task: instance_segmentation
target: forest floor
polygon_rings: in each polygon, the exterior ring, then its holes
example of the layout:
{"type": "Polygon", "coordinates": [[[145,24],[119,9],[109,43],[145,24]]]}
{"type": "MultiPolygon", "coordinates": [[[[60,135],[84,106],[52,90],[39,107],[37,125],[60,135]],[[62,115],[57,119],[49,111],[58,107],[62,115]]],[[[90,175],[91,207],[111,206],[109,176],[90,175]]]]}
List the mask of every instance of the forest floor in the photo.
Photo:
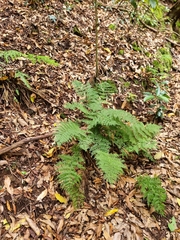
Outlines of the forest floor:
{"type": "Polygon", "coordinates": [[[73,101],[76,97],[71,84],[73,80],[77,79],[83,82],[91,81],[95,75],[95,30],[94,9],[92,1],[72,1],[54,0],[48,1],[42,6],[26,6],[23,0],[0,0],[0,50],[17,50],[23,52],[50,56],[59,63],[59,67],[54,67],[44,64],[33,64],[23,58],[6,64],[1,58],[0,95],[0,150],[24,139],[49,134],[39,140],[29,141],[5,153],[0,155],[0,239],[7,239],[26,240],[30,239],[85,240],[152,240],[156,239],[161,240],[180,239],[180,70],[180,48],[178,44],[174,44],[169,41],[172,35],[171,25],[165,29],[153,31],[149,28],[130,20],[129,13],[133,11],[131,5],[125,1],[121,6],[112,2],[104,3],[98,8],[99,24],[99,77],[101,81],[110,79],[118,86],[118,92],[112,99],[114,107],[125,110],[130,112],[143,122],[155,122],[161,126],[161,131],[157,137],[158,149],[152,153],[157,158],[154,162],[136,157],[127,161],[127,170],[115,185],[109,185],[95,166],[88,166],[86,178],[88,185],[88,192],[83,207],[75,210],[70,200],[66,202],[60,201],[56,198],[56,192],[68,199],[64,191],[62,191],[57,181],[55,167],[60,152],[68,153],[68,146],[57,148],[51,133],[54,129],[55,124],[67,118],[74,117],[71,112],[63,107],[64,103],[73,101]],[[166,109],[162,120],[154,119],[155,107],[151,108],[150,104],[143,101],[143,92],[150,90],[152,84],[145,70],[146,66],[150,64],[158,49],[169,44],[173,60],[172,70],[169,74],[167,90],[171,100],[166,104],[166,109]],[[167,193],[165,216],[161,216],[148,207],[136,185],[136,176],[147,174],[151,176],[159,176],[167,193]],[[29,82],[33,90],[29,90],[13,75],[18,69],[30,76],[29,82]],[[172,233],[167,226],[173,216],[177,224],[172,233]],[[111,24],[115,24],[115,29],[108,28],[111,24]],[[106,213],[114,208],[119,210],[112,212],[106,213]],[[141,48],[140,52],[137,47],[141,48]]]}

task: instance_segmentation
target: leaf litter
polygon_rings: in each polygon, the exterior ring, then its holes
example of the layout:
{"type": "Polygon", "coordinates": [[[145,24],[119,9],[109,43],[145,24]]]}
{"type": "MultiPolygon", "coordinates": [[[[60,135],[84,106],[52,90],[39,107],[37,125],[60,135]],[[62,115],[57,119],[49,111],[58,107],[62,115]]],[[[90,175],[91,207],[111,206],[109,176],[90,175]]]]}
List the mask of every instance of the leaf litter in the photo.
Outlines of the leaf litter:
{"type": "MultiPolygon", "coordinates": [[[[180,217],[179,201],[180,195],[179,179],[180,157],[179,133],[180,125],[180,86],[179,81],[180,75],[179,71],[173,71],[169,84],[169,94],[171,99],[167,106],[168,111],[161,123],[162,129],[158,139],[159,149],[153,153],[157,162],[140,161],[136,158],[128,163],[128,172],[114,185],[110,185],[104,181],[100,172],[91,165],[87,170],[88,174],[84,180],[84,185],[89,185],[85,203],[81,209],[75,210],[63,191],[58,187],[54,166],[58,160],[58,152],[68,153],[68,146],[64,146],[60,149],[56,149],[52,138],[47,138],[27,144],[1,156],[0,163],[0,239],[56,239],[60,240],[77,239],[111,240],[138,239],[179,239],[180,217]],[[160,177],[168,196],[166,203],[166,214],[163,218],[155,213],[153,208],[148,208],[136,186],[136,176],[146,174],[160,177]],[[169,224],[173,223],[173,228],[169,229],[169,224]]],[[[21,140],[26,137],[52,132],[55,123],[67,117],[73,117],[69,111],[63,108],[63,104],[76,98],[71,85],[72,80],[79,79],[83,82],[87,82],[94,76],[95,68],[95,48],[94,13],[92,1],[46,1],[44,6],[38,5],[37,10],[25,5],[25,1],[15,0],[11,1],[0,0],[0,27],[1,31],[0,46],[1,50],[15,49],[23,52],[50,56],[60,64],[59,68],[38,64],[34,65],[23,59],[14,62],[3,67],[0,94],[0,149],[21,140]],[[30,84],[39,94],[23,89],[17,103],[13,99],[17,85],[20,89],[24,88],[16,83],[14,77],[7,74],[19,70],[30,76],[30,84]]],[[[144,122],[152,121],[148,114],[151,109],[148,104],[143,102],[142,90],[138,82],[147,78],[143,70],[149,63],[149,58],[132,48],[136,44],[144,48],[153,55],[161,45],[166,43],[165,34],[152,32],[147,29],[134,24],[130,23],[128,12],[117,10],[118,6],[110,1],[101,5],[97,12],[100,20],[99,35],[100,80],[110,79],[114,81],[118,87],[119,92],[113,100],[116,108],[122,108],[131,112],[144,122]],[[128,92],[137,96],[133,102],[127,101],[128,92]],[[113,24],[117,26],[112,30],[109,26],[113,24]],[[120,49],[124,51],[122,55],[118,53],[120,49]],[[127,82],[131,83],[128,88],[127,82]]],[[[176,46],[171,46],[174,68],[179,70],[180,49],[176,46]]],[[[124,1],[123,8],[132,11],[131,5],[124,1]]]]}

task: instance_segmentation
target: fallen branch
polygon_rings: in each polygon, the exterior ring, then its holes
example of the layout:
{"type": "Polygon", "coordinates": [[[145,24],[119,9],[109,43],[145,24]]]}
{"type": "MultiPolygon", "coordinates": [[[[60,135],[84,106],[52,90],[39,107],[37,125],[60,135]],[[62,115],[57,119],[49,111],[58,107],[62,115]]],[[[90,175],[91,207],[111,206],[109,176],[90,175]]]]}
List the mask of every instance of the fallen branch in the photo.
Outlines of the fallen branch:
{"type": "Polygon", "coordinates": [[[53,135],[53,132],[48,133],[43,135],[39,135],[34,137],[28,137],[13,144],[7,147],[5,147],[1,149],[0,150],[0,155],[4,154],[12,150],[13,149],[23,145],[30,142],[45,138],[49,137],[53,135]]]}
{"type": "MultiPolygon", "coordinates": [[[[150,30],[156,33],[158,33],[158,30],[155,29],[149,26],[142,21],[140,19],[141,24],[150,30]]],[[[180,44],[179,44],[172,40],[166,37],[165,36],[166,41],[168,41],[174,45],[176,46],[180,46],[180,44]]],[[[177,33],[177,35],[178,35],[178,34],[177,33]]]]}

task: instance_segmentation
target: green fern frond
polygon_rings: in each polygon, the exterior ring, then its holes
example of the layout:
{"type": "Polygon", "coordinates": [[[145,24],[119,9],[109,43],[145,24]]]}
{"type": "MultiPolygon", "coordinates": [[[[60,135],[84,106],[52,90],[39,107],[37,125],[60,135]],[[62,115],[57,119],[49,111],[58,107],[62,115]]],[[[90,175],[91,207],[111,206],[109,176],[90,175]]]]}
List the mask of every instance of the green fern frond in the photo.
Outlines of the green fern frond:
{"type": "Polygon", "coordinates": [[[19,58],[24,56],[24,54],[18,51],[14,50],[10,50],[6,51],[0,51],[0,57],[1,57],[7,62],[5,63],[10,63],[8,62],[13,61],[19,58]]]}
{"type": "Polygon", "coordinates": [[[73,204],[76,208],[80,206],[82,203],[84,199],[84,197],[83,193],[80,189],[81,181],[82,180],[81,176],[77,171],[77,169],[81,169],[81,171],[84,167],[83,166],[84,161],[79,150],[76,149],[76,154],[74,150],[72,157],[71,155],[60,155],[60,157],[62,160],[57,165],[57,171],[59,172],[58,179],[63,189],[69,194],[70,198],[73,202],[73,204]]]}
{"type": "Polygon", "coordinates": [[[1,57],[7,62],[5,63],[10,63],[8,62],[13,61],[19,59],[21,57],[22,57],[29,60],[30,61],[34,64],[38,62],[39,63],[43,63],[54,66],[58,66],[59,64],[54,60],[47,56],[31,54],[24,54],[18,51],[14,50],[8,50],[6,51],[0,51],[0,57],[1,57]]]}
{"type": "Polygon", "coordinates": [[[38,62],[39,63],[41,63],[39,64],[43,63],[54,66],[58,66],[59,64],[54,60],[47,56],[40,55],[28,54],[24,56],[34,64],[38,62]]]}
{"type": "Polygon", "coordinates": [[[93,133],[92,138],[93,142],[94,143],[89,146],[90,154],[91,152],[92,156],[95,156],[97,153],[97,151],[105,152],[109,152],[111,146],[111,142],[102,135],[100,133],[100,129],[99,132],[95,130],[93,133]]]}
{"type": "Polygon", "coordinates": [[[55,139],[56,143],[60,146],[64,143],[72,140],[73,139],[85,139],[86,137],[87,136],[85,131],[81,129],[79,125],[76,123],[72,121],[67,121],[69,122],[63,122],[56,128],[55,139]]]}
{"type": "Polygon", "coordinates": [[[105,152],[101,151],[97,151],[95,156],[97,163],[97,164],[101,170],[102,170],[104,174],[104,178],[110,183],[112,184],[116,182],[119,176],[119,175],[123,173],[123,169],[126,168],[119,156],[118,154],[112,154],[105,152]]]}
{"type": "Polygon", "coordinates": [[[29,78],[29,75],[26,74],[20,71],[16,71],[15,76],[16,78],[20,78],[20,79],[28,89],[31,89],[31,87],[27,79],[29,78]]]}
{"type": "Polygon", "coordinates": [[[156,212],[162,215],[164,215],[165,207],[164,202],[165,202],[167,197],[165,189],[161,186],[161,182],[159,178],[158,177],[154,177],[152,178],[149,176],[141,176],[137,178],[137,183],[140,188],[141,192],[143,195],[143,196],[147,201],[148,206],[153,206],[156,212]]]}
{"type": "Polygon", "coordinates": [[[101,83],[95,85],[95,89],[100,97],[101,97],[102,100],[107,100],[107,97],[111,96],[112,94],[117,93],[117,89],[115,85],[112,81],[104,81],[100,82],[101,83]]]}
{"type": "Polygon", "coordinates": [[[90,113],[90,112],[83,104],[78,102],[73,102],[75,103],[69,103],[65,104],[65,108],[69,109],[74,110],[78,109],[79,110],[83,113],[87,115],[91,114],[90,113]]]}

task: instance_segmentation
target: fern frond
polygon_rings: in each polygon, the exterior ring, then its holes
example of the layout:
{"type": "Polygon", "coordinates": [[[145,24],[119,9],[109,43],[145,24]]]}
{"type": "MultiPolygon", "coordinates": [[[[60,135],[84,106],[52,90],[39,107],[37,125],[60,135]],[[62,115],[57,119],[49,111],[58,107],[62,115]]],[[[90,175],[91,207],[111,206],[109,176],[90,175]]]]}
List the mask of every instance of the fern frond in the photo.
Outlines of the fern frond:
{"type": "Polygon", "coordinates": [[[9,50],[7,51],[0,51],[0,57],[1,57],[7,62],[5,63],[10,63],[8,62],[13,61],[19,58],[20,57],[24,56],[24,54],[18,51],[14,50],[9,50]]]}
{"type": "Polygon", "coordinates": [[[55,133],[55,139],[56,143],[60,146],[64,143],[72,140],[73,139],[83,139],[87,136],[85,131],[81,129],[79,125],[76,123],[72,121],[67,121],[69,122],[63,122],[57,126],[55,133]]]}
{"type": "Polygon", "coordinates": [[[153,206],[156,212],[162,215],[164,215],[165,206],[164,203],[166,201],[166,197],[167,198],[165,189],[161,186],[161,182],[159,178],[158,177],[154,177],[152,178],[149,176],[139,176],[137,179],[137,183],[139,187],[140,185],[141,194],[142,192],[143,196],[147,201],[148,206],[153,206]]]}
{"type": "Polygon", "coordinates": [[[59,174],[58,175],[58,179],[62,187],[68,194],[73,203],[74,207],[79,207],[82,203],[84,199],[84,196],[82,190],[80,190],[81,180],[82,180],[81,176],[77,170],[82,170],[84,169],[83,164],[84,161],[79,150],[77,151],[76,149],[76,153],[74,152],[72,156],[68,155],[60,155],[60,157],[62,160],[57,165],[57,170],[59,174]]]}
{"type": "Polygon", "coordinates": [[[101,97],[102,100],[107,100],[107,97],[111,96],[113,93],[117,93],[117,89],[115,85],[112,81],[102,81],[104,82],[100,82],[100,83],[95,85],[95,89],[100,97],[101,97]]]}
{"type": "Polygon", "coordinates": [[[77,109],[81,111],[83,113],[87,115],[91,114],[90,113],[90,112],[82,103],[76,102],[72,102],[74,103],[69,103],[65,104],[65,108],[71,109],[72,110],[76,110],[77,109]]]}
{"type": "Polygon", "coordinates": [[[114,88],[113,88],[112,84],[108,84],[107,82],[100,83],[95,87],[97,88],[92,88],[92,86],[88,83],[85,85],[81,83],[78,81],[74,81],[73,84],[73,86],[77,94],[77,95],[81,97],[79,101],[80,103],[86,105],[84,106],[88,106],[88,109],[90,109],[94,111],[98,111],[102,109],[102,104],[104,103],[108,103],[105,101],[107,97],[108,96],[112,93],[109,93],[108,95],[108,90],[112,92],[114,92],[114,88]]]}
{"type": "Polygon", "coordinates": [[[29,78],[29,75],[26,74],[20,71],[16,71],[15,76],[16,78],[20,78],[20,79],[28,89],[31,89],[31,87],[27,79],[29,78]]]}
{"type": "Polygon", "coordinates": [[[97,151],[108,152],[109,152],[111,146],[111,142],[102,135],[100,134],[100,130],[98,133],[97,129],[95,129],[92,136],[93,144],[92,143],[90,147],[89,148],[90,152],[94,157],[97,153],[97,151]]]}
{"type": "Polygon", "coordinates": [[[21,57],[22,57],[29,60],[34,64],[38,62],[39,63],[43,63],[54,66],[58,66],[59,64],[54,60],[47,56],[31,54],[24,54],[18,51],[14,50],[9,50],[5,51],[0,51],[0,58],[1,56],[4,60],[5,58],[6,63],[10,63],[8,62],[16,60],[21,57]]]}
{"type": "Polygon", "coordinates": [[[47,56],[40,55],[28,54],[26,55],[25,55],[28,60],[29,60],[34,64],[38,62],[39,63],[43,63],[54,66],[58,66],[59,64],[54,60],[47,56]]]}
{"type": "Polygon", "coordinates": [[[123,162],[118,155],[119,154],[112,154],[105,152],[101,151],[97,151],[95,156],[97,163],[97,164],[101,170],[102,170],[104,174],[104,178],[110,183],[112,184],[112,183],[116,182],[119,176],[119,175],[123,173],[123,169],[127,167],[123,164],[123,162]]]}

